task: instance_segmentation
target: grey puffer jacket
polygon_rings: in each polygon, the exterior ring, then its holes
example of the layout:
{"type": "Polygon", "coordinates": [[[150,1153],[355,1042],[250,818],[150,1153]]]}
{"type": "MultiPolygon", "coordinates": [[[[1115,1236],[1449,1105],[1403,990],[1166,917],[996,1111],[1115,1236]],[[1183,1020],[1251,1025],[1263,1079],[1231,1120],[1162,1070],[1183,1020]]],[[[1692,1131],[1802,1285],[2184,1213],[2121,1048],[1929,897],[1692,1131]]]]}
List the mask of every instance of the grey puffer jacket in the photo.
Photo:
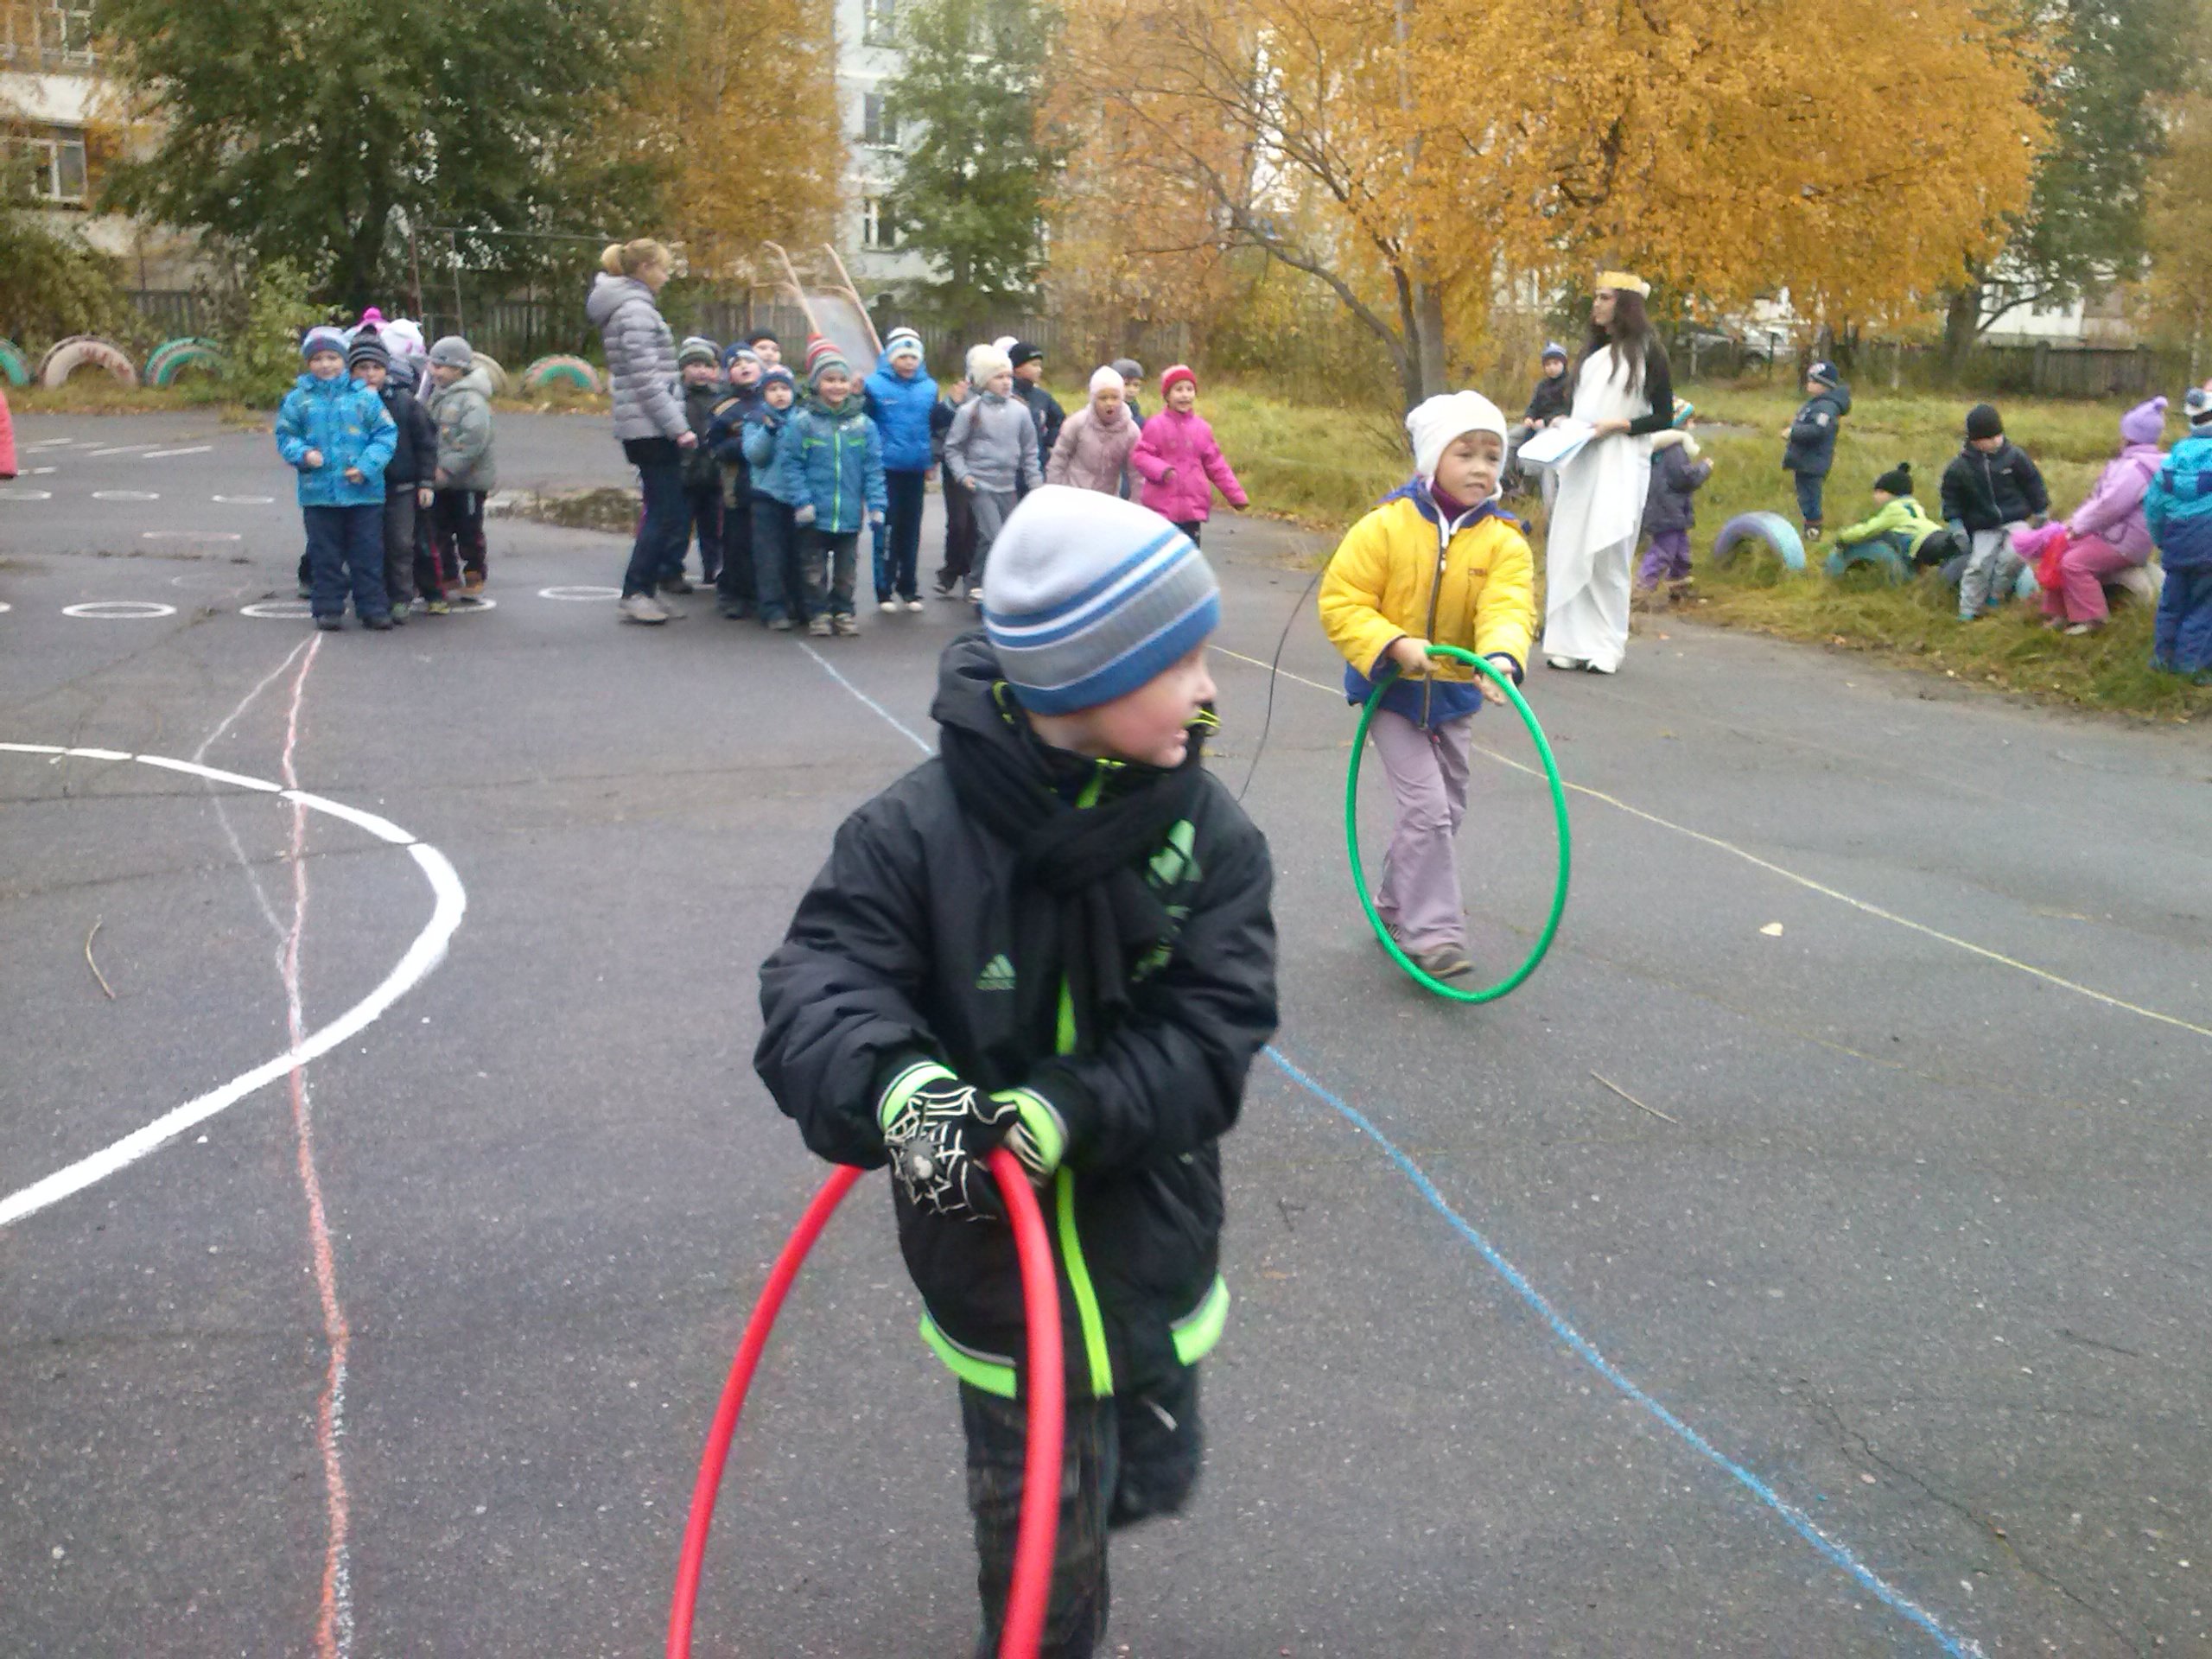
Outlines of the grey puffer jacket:
{"type": "Polygon", "coordinates": [[[944,444],[944,460],[954,480],[965,486],[971,479],[978,490],[995,494],[1012,494],[1023,488],[1035,488],[1044,481],[1039,464],[1037,424],[1027,404],[1014,397],[989,391],[978,391],[958,408],[944,444]]]}
{"type": "Polygon", "coordinates": [[[691,430],[677,386],[679,376],[673,337],[657,305],[652,290],[637,278],[601,273],[597,276],[586,305],[587,319],[602,333],[617,440],[681,437],[691,430]]]}
{"type": "Polygon", "coordinates": [[[480,363],[449,385],[434,388],[423,407],[436,429],[435,467],[442,481],[436,487],[488,493],[497,487],[496,461],[492,405],[493,385],[487,372],[480,363]]]}

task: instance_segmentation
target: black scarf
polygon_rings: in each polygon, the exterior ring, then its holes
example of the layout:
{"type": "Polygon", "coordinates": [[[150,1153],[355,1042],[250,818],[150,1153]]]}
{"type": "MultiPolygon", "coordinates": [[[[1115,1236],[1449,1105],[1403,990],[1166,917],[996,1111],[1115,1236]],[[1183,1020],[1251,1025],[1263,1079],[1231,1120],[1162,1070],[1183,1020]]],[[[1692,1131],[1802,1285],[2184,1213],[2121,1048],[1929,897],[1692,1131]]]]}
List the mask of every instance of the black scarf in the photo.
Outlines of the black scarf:
{"type": "Polygon", "coordinates": [[[1034,1065],[1040,1039],[1055,1052],[1060,988],[1065,983],[1075,1018],[1077,1052],[1092,1050],[1103,1021],[1128,1005],[1131,967],[1171,936],[1170,918],[1144,877],[1144,863],[1178,822],[1191,817],[1200,785],[1202,730],[1194,728],[1183,765],[1170,772],[1132,765],[1128,788],[1105,794],[1090,808],[1072,807],[1052,786],[1055,769],[1076,763],[1037,739],[1018,711],[1001,709],[1012,730],[1002,739],[951,724],[942,727],[941,753],[962,807],[1014,849],[1014,1018],[1012,1031],[990,1045],[989,1058],[1003,1075],[1018,1081],[1034,1065]]]}

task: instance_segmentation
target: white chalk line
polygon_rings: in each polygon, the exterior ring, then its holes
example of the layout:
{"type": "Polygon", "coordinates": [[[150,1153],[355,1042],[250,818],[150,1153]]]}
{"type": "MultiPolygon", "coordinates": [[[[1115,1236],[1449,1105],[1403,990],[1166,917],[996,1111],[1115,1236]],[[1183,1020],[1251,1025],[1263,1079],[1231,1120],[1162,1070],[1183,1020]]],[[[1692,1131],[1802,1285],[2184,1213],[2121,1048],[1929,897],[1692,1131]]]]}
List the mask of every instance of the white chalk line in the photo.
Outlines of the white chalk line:
{"type": "MultiPolygon", "coordinates": [[[[104,1148],[0,1199],[0,1227],[9,1226],[109,1177],[293,1071],[327,1053],[365,1030],[439,964],[466,912],[466,891],[453,867],[442,851],[377,816],[348,807],[341,817],[404,849],[421,870],[435,896],[433,915],[386,977],[364,998],[284,1052],[172,1109],[104,1148]]],[[[178,759],[133,755],[125,759],[223,783],[237,782],[237,775],[178,759]]],[[[283,795],[311,810],[323,811],[336,804],[264,780],[244,779],[245,787],[283,795]]],[[[0,742],[0,751],[74,758],[82,752],[71,747],[0,742]]]]}
{"type": "Polygon", "coordinates": [[[196,445],[182,448],[152,449],[146,451],[142,459],[156,459],[211,453],[213,445],[196,445]]]}
{"type": "MultiPolygon", "coordinates": [[[[1669,819],[1588,785],[1564,780],[1567,790],[1598,801],[1622,812],[1730,855],[1806,889],[1890,923],[2108,1007],[2212,1039],[2212,1028],[2122,999],[1894,912],[1775,863],[1726,840],[1669,819]]],[[[1342,699],[1342,688],[1328,686],[1216,644],[1211,648],[1219,653],[1342,699]]],[[[1534,777],[1543,777],[1541,770],[1477,744],[1476,749],[1491,761],[1534,777]]]]}

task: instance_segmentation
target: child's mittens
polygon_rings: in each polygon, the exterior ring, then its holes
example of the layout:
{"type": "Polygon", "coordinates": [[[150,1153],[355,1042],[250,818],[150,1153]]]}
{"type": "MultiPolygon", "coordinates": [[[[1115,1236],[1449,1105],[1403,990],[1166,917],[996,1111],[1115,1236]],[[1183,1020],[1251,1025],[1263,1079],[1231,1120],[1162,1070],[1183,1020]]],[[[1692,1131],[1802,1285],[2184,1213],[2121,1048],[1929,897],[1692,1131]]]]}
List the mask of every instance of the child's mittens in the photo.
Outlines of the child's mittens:
{"type": "Polygon", "coordinates": [[[816,509],[810,502],[796,508],[793,514],[793,523],[801,527],[810,527],[816,521],[816,509]]]}

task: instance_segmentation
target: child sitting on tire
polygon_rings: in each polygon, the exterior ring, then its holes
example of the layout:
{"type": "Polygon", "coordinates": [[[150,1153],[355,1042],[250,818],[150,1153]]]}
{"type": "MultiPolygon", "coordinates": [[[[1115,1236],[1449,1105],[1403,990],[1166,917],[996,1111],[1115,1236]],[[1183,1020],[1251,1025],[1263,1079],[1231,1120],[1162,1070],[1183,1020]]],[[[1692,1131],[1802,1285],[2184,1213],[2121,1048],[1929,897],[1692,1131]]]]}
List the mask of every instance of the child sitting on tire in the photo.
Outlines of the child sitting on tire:
{"type": "Polygon", "coordinates": [[[1909,462],[1902,461],[1877,478],[1872,490],[1876,510],[1872,516],[1835,531],[1836,550],[1829,555],[1823,569],[1831,579],[1840,576],[1853,564],[1881,554],[1872,550],[1885,550],[1897,557],[1901,575],[1928,561],[1921,556],[1930,538],[1942,531],[1944,526],[1927,514],[1914,496],[1914,483],[1909,462]]]}

